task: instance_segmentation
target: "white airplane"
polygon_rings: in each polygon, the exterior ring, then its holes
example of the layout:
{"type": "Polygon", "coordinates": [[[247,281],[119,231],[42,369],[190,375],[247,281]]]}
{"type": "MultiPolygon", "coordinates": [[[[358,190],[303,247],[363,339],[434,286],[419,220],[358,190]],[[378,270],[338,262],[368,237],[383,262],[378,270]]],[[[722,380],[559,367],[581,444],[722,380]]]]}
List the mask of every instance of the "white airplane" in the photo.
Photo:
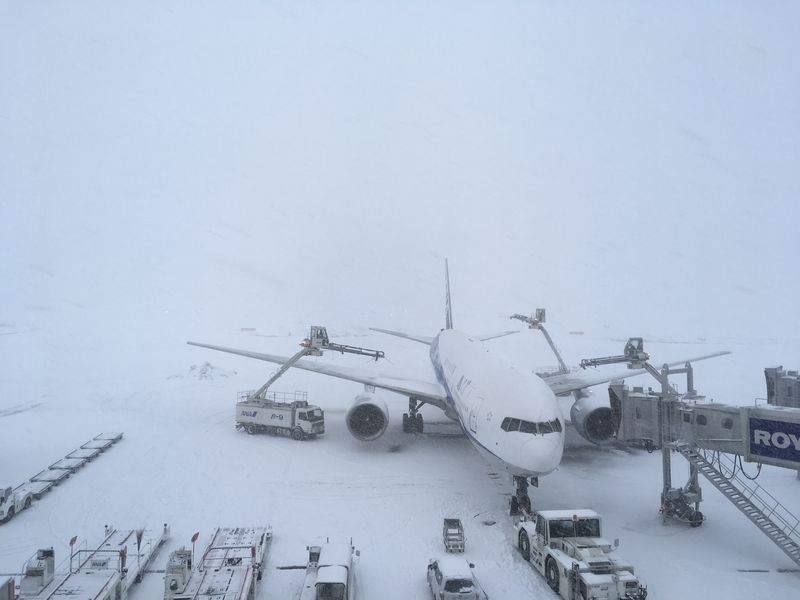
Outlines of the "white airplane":
{"type": "MultiPolygon", "coordinates": [[[[356,397],[345,418],[350,434],[362,441],[371,441],[380,437],[388,427],[389,415],[386,403],[375,391],[376,387],[409,397],[409,412],[403,415],[403,431],[422,432],[423,422],[419,409],[424,403],[438,407],[450,418],[459,422],[464,433],[490,464],[514,477],[519,501],[527,501],[527,482],[530,477],[538,485],[538,477],[552,472],[560,463],[565,443],[565,420],[556,395],[562,396],[621,377],[615,375],[584,379],[567,373],[543,378],[530,371],[512,365],[490,351],[483,341],[518,332],[510,331],[481,336],[473,336],[454,329],[450,298],[449,274],[446,261],[446,303],[445,328],[433,338],[379,329],[373,330],[430,345],[430,358],[436,380],[424,381],[383,376],[366,370],[301,359],[293,363],[293,367],[362,383],[366,390],[356,397]]],[[[612,437],[617,428],[609,427],[611,411],[609,400],[578,393],[571,412],[573,424],[581,435],[594,442],[601,442],[612,437]]],[[[285,365],[291,358],[192,342],[188,344],[285,365]]],[[[643,373],[643,368],[628,375],[643,373]]]]}

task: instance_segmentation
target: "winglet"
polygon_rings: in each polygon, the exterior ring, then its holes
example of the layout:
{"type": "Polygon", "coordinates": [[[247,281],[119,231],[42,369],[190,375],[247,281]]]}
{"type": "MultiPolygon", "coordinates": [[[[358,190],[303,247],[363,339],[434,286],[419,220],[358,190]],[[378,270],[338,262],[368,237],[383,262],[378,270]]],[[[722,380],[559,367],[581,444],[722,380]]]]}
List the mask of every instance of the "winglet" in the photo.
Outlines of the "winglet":
{"type": "Polygon", "coordinates": [[[452,311],[450,291],[448,263],[446,258],[445,263],[446,287],[446,304],[445,321],[446,319],[445,328],[448,329],[453,329],[452,311]]]}

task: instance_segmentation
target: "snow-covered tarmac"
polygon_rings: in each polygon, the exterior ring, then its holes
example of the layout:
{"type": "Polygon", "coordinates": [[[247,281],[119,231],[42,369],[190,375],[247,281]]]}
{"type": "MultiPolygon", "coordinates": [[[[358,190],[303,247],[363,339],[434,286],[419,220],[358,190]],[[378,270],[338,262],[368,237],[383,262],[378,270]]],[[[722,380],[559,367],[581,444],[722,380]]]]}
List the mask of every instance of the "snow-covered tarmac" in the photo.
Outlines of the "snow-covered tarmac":
{"type": "MultiPolygon", "coordinates": [[[[235,431],[233,404],[244,374],[200,364],[126,398],[109,397],[19,408],[2,418],[4,446],[16,449],[2,471],[18,482],[100,431],[124,431],[123,440],[0,528],[0,573],[17,572],[38,547],[55,546],[58,562],[68,555],[67,541],[73,536],[98,541],[105,523],[124,528],[171,526],[172,537],[151,568],[163,569],[169,551],[188,544],[193,532],[200,531],[200,547],[216,526],[272,525],[274,533],[266,574],[259,591],[260,600],[293,598],[299,593],[303,571],[278,568],[305,564],[306,546],[322,537],[352,541],[361,554],[358,575],[364,598],[421,599],[431,595],[424,576],[429,558],[442,554],[441,526],[443,517],[460,517],[466,529],[466,557],[476,565],[475,572],[491,598],[555,598],[544,582],[510,545],[509,482],[486,465],[456,425],[430,409],[424,411],[428,432],[419,436],[399,432],[403,398],[390,396],[393,420],[385,435],[375,443],[360,443],[349,436],[336,398],[314,399],[326,406],[326,435],[308,443],[235,431]]],[[[794,565],[709,484],[703,483],[707,521],[699,530],[662,522],[657,512],[661,472],[660,453],[597,448],[572,439],[559,470],[544,478],[532,495],[535,506],[546,508],[592,507],[605,517],[605,537],[621,539],[620,554],[632,562],[654,598],[791,598],[796,592],[798,576],[794,565]]],[[[758,481],[793,511],[800,513],[795,472],[765,467],[758,481]]],[[[131,600],[149,600],[162,595],[163,576],[154,572],[132,590],[131,600]]],[[[687,468],[678,456],[673,469],[676,483],[683,482],[687,468]]],[[[316,374],[302,374],[312,384],[329,381],[316,374]]]]}

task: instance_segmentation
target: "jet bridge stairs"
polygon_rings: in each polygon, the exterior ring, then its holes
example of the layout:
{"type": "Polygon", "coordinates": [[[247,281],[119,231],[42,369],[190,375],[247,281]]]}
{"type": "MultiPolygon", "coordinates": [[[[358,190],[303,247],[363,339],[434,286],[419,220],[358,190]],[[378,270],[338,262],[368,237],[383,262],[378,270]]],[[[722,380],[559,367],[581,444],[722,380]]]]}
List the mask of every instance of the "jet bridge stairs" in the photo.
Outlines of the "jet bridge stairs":
{"type": "Polygon", "coordinates": [[[685,443],[679,443],[674,446],[699,473],[703,475],[721,492],[757,527],[797,564],[800,565],[800,520],[791,513],[759,484],[743,475],[741,468],[737,468],[735,460],[724,453],[695,448],[685,443]]]}

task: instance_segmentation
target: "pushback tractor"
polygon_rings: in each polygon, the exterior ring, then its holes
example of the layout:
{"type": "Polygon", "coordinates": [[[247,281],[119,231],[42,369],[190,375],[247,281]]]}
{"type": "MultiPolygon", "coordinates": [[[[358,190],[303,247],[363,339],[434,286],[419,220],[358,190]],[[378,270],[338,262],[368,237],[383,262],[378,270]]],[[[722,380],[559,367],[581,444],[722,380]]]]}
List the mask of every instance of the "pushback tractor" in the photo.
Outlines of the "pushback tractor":
{"type": "Polygon", "coordinates": [[[531,520],[520,522],[513,526],[512,542],[520,551],[524,559],[529,562],[542,574],[553,591],[566,600],[645,600],[647,591],[634,574],[633,567],[614,552],[619,542],[615,540],[614,546],[602,537],[602,520],[599,514],[590,510],[550,510],[534,512],[531,520]]]}

